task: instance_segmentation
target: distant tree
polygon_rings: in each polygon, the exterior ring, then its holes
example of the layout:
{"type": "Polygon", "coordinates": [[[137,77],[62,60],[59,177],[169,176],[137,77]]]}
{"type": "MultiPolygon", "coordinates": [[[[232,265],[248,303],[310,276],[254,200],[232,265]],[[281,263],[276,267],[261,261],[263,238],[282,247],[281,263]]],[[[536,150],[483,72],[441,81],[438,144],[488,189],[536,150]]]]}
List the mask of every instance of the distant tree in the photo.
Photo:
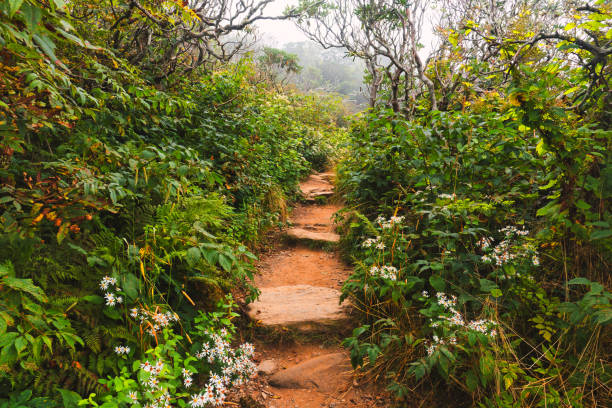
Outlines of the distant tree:
{"type": "Polygon", "coordinates": [[[283,48],[287,52],[297,55],[299,62],[304,68],[300,73],[290,75],[289,81],[293,83],[303,91],[322,91],[330,93],[338,93],[344,97],[345,101],[350,100],[356,105],[361,105],[365,102],[362,94],[364,66],[360,59],[348,58],[345,51],[337,49],[325,49],[311,41],[287,43],[283,48]]]}
{"type": "Polygon", "coordinates": [[[296,54],[292,54],[279,49],[269,47],[265,47],[262,51],[263,53],[258,59],[259,66],[261,71],[269,82],[275,86],[283,87],[291,74],[297,74],[303,69],[298,63],[298,58],[296,54]]]}
{"type": "Polygon", "coordinates": [[[374,107],[384,75],[390,87],[389,103],[395,111],[400,111],[400,89],[403,84],[408,82],[415,86],[425,86],[433,109],[437,109],[437,100],[433,82],[426,71],[426,65],[419,55],[421,28],[427,3],[422,0],[409,1],[405,0],[330,0],[326,1],[300,0],[301,15],[298,19],[298,26],[311,38],[326,48],[341,48],[347,50],[349,54],[362,59],[365,63],[369,73],[370,105],[374,107]]]}

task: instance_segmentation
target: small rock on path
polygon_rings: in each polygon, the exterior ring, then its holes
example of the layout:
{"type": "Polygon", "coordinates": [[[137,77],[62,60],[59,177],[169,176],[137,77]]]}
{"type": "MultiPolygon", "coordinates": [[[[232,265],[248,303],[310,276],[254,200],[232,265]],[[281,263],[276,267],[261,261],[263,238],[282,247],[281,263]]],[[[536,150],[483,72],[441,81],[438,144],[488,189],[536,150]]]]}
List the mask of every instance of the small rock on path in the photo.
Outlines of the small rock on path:
{"type": "Polygon", "coordinates": [[[270,384],[279,388],[286,388],[295,389],[306,388],[306,389],[315,387],[318,390],[324,392],[331,392],[345,385],[351,378],[352,369],[350,363],[346,354],[342,352],[337,353],[328,354],[313,358],[284,370],[278,372],[270,378],[270,384]]]}

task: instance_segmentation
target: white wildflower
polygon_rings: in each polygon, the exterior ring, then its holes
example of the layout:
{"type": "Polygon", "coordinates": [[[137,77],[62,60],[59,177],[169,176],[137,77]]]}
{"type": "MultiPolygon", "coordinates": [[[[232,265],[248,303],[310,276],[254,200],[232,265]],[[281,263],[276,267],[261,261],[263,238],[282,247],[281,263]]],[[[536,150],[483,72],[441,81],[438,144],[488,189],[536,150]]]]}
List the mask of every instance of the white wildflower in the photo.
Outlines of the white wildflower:
{"type": "Polygon", "coordinates": [[[115,353],[119,355],[125,354],[129,354],[130,350],[130,347],[126,346],[118,346],[114,348],[115,353]]]}
{"type": "Polygon", "coordinates": [[[116,303],[115,295],[112,293],[107,293],[105,294],[106,304],[108,306],[114,306],[116,303]]]}
{"type": "Polygon", "coordinates": [[[191,377],[185,377],[184,380],[184,385],[187,389],[188,388],[191,386],[193,381],[191,377]]]}
{"type": "Polygon", "coordinates": [[[390,221],[392,224],[396,224],[401,223],[404,221],[405,217],[403,216],[392,216],[390,219],[390,221]]]}
{"type": "Polygon", "coordinates": [[[130,391],[128,392],[128,396],[132,401],[134,403],[138,403],[138,396],[136,391],[130,391]]]}

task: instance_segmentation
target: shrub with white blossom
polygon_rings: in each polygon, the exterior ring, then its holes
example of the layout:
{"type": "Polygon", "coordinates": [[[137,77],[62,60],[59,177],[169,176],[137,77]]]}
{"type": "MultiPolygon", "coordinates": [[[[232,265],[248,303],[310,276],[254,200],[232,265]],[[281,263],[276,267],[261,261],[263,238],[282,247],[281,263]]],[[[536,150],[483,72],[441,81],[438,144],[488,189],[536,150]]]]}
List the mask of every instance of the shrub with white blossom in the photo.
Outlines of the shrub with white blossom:
{"type": "Polygon", "coordinates": [[[231,344],[233,328],[229,319],[237,315],[232,311],[233,303],[226,298],[224,311],[198,315],[195,319],[195,332],[181,335],[177,329],[181,322],[177,314],[160,306],[122,304],[122,302],[108,302],[108,298],[117,300],[117,279],[106,276],[101,280],[100,287],[105,293],[107,307],[112,308],[122,305],[126,312],[126,325],[139,332],[140,344],[129,345],[117,344],[114,350],[119,359],[120,375],[99,381],[109,389],[109,394],[104,396],[100,402],[93,393],[83,404],[108,408],[130,408],[212,407],[224,405],[229,392],[249,380],[255,372],[255,365],[252,360],[255,348],[248,342],[233,348],[231,344]],[[145,332],[150,336],[141,336],[145,332]],[[148,347],[152,342],[155,347],[148,347]]]}
{"type": "MultiPolygon", "coordinates": [[[[435,334],[432,335],[432,341],[426,343],[427,354],[430,356],[442,345],[449,347],[457,344],[457,336],[466,335],[470,332],[478,333],[488,337],[493,338],[497,336],[497,323],[493,321],[484,319],[470,320],[466,319],[462,313],[457,310],[457,297],[453,295],[448,296],[446,293],[438,292],[434,298],[430,299],[432,303],[441,307],[441,313],[436,317],[429,320],[429,326],[433,329],[435,334]]],[[[429,294],[425,291],[421,294],[425,299],[429,298],[429,294]]]]}
{"type": "Polygon", "coordinates": [[[540,265],[538,253],[534,245],[525,239],[529,234],[529,231],[523,228],[519,229],[514,226],[507,226],[497,231],[503,234],[503,238],[496,241],[493,237],[487,236],[480,238],[477,245],[483,254],[481,257],[482,262],[492,265],[499,268],[499,273],[495,276],[501,279],[506,279],[515,277],[522,275],[529,279],[532,276],[521,268],[518,269],[514,266],[522,263],[536,266],[540,265]],[[513,267],[503,267],[507,265],[512,265],[513,267]]]}

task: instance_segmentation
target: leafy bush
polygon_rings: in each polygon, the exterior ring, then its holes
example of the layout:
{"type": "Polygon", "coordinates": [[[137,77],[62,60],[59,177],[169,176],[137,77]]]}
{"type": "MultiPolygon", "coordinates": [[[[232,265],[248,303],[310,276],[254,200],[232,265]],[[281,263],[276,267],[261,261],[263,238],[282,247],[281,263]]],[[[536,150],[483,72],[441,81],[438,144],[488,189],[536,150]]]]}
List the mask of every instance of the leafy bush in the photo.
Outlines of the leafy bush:
{"type": "MultiPolygon", "coordinates": [[[[124,59],[120,51],[110,48],[113,34],[104,28],[106,13],[113,14],[110,3],[22,1],[0,1],[0,157],[0,347],[0,397],[10,396],[10,404],[38,404],[42,395],[58,402],[92,394],[91,404],[125,403],[125,385],[145,375],[132,362],[164,358],[172,391],[182,382],[174,368],[180,366],[197,372],[184,348],[190,349],[206,329],[217,335],[222,328],[197,312],[214,312],[231,304],[225,296],[233,290],[245,292],[251,300],[258,291],[249,285],[255,249],[266,229],[286,221],[286,202],[295,198],[298,182],[315,167],[324,167],[340,132],[334,120],[341,106],[313,96],[279,93],[255,82],[255,65],[247,59],[208,70],[198,68],[189,76],[167,75],[163,81],[148,82],[158,75],[157,68],[124,59]],[[180,331],[156,330],[153,339],[143,338],[124,305],[135,306],[154,314],[159,310],[180,318],[180,331]],[[101,294],[98,285],[103,276],[116,282],[117,288],[101,294]],[[114,348],[128,345],[130,362],[114,348]],[[19,392],[32,389],[34,397],[19,392]],[[121,303],[121,308],[101,306],[121,303]]],[[[197,369],[202,380],[210,374],[209,368],[197,369]]],[[[231,327],[227,316],[219,319],[231,327]]]]}
{"type": "Polygon", "coordinates": [[[344,343],[351,351],[352,363],[384,374],[398,397],[410,395],[414,387],[424,387],[427,380],[448,383],[452,393],[470,395],[456,400],[472,400],[483,406],[589,406],[606,398],[612,374],[608,365],[588,362],[609,360],[606,337],[612,322],[610,300],[612,295],[596,279],[608,285],[610,211],[602,202],[609,202],[610,194],[601,188],[608,163],[601,153],[610,147],[596,126],[572,127],[570,122],[557,122],[564,131],[564,146],[572,155],[560,157],[542,146],[542,139],[521,121],[522,110],[509,108],[479,112],[434,112],[423,118],[410,121],[384,111],[373,112],[354,122],[350,138],[350,152],[339,166],[340,185],[350,205],[360,209],[345,212],[343,247],[356,263],[355,272],[343,286],[343,296],[351,299],[364,313],[364,321],[344,343]]]}

